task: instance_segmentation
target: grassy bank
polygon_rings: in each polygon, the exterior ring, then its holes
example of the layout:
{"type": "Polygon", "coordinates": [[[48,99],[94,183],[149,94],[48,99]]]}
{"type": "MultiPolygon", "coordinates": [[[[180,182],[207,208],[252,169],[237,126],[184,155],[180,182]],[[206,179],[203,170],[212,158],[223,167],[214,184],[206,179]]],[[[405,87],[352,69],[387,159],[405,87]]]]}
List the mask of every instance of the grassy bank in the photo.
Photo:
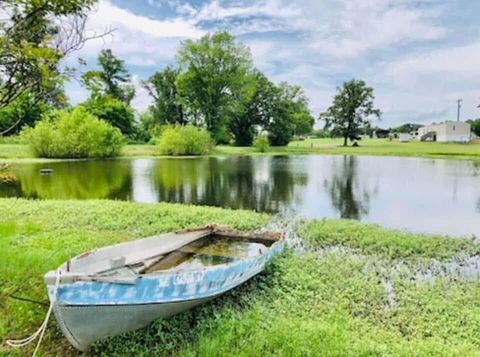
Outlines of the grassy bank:
{"type": "MultiPolygon", "coordinates": [[[[96,343],[93,355],[216,355],[235,354],[243,356],[256,355],[475,355],[480,349],[480,284],[477,278],[452,276],[448,273],[432,279],[416,280],[408,273],[398,274],[396,266],[401,262],[414,268],[434,258],[444,260],[464,252],[475,255],[479,248],[469,241],[402,233],[348,221],[308,221],[298,226],[298,232],[308,248],[304,253],[288,251],[276,260],[267,272],[211,303],[167,320],[156,321],[146,329],[96,343]]],[[[215,222],[246,230],[264,225],[270,217],[249,212],[165,204],[150,205],[107,201],[36,201],[0,199],[0,253],[2,281],[0,287],[0,334],[1,338],[23,337],[34,331],[43,319],[46,307],[13,299],[12,295],[46,301],[46,295],[41,278],[46,271],[55,267],[69,257],[90,248],[185,227],[215,222]]],[[[75,354],[52,321],[42,348],[46,355],[75,354]]],[[[12,352],[1,345],[0,354],[12,352]]]]}
{"type": "MultiPolygon", "coordinates": [[[[362,140],[359,147],[342,147],[342,139],[307,139],[309,140],[291,142],[287,147],[271,147],[268,152],[261,154],[256,152],[254,148],[250,147],[216,146],[213,155],[268,155],[272,154],[279,155],[327,154],[332,155],[364,155],[387,156],[418,157],[437,158],[468,159],[480,160],[480,141],[476,141],[469,144],[425,142],[416,141],[408,143],[401,143],[395,140],[391,141],[384,139],[370,139],[362,140]]],[[[34,159],[26,145],[15,143],[0,143],[0,160],[34,159]]],[[[149,157],[160,156],[157,146],[145,144],[146,145],[126,145],[121,152],[122,157],[149,157]]]]}

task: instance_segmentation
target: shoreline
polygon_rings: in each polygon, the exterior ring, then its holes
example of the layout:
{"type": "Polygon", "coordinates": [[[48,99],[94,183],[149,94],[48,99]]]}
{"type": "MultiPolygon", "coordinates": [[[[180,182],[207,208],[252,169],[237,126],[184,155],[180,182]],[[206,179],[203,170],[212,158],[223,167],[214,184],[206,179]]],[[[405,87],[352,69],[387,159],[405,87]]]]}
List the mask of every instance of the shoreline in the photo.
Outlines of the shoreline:
{"type": "MultiPolygon", "coordinates": [[[[361,142],[360,147],[346,147],[334,145],[335,140],[325,139],[315,139],[309,148],[309,141],[296,141],[285,147],[271,147],[268,152],[263,153],[257,152],[251,147],[217,146],[211,154],[200,156],[169,156],[156,154],[156,146],[147,144],[139,145],[126,145],[119,156],[111,159],[154,158],[187,158],[233,156],[281,156],[304,155],[341,155],[387,157],[401,157],[452,160],[480,161],[480,141],[468,144],[440,143],[400,143],[377,139],[366,141],[364,146],[361,142]]],[[[26,145],[20,144],[0,144],[0,163],[30,162],[35,163],[63,161],[92,160],[102,160],[100,159],[65,159],[35,158],[29,153],[26,145]]]]}

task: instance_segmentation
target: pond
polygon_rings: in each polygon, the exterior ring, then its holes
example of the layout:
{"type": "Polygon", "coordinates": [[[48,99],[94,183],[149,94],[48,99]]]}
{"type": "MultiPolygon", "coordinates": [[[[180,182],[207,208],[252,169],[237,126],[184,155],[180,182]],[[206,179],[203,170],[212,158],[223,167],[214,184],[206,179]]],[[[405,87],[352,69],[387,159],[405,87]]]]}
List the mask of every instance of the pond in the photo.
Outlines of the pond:
{"type": "Polygon", "coordinates": [[[252,209],[260,212],[279,213],[309,218],[348,218],[417,232],[447,234],[455,236],[468,235],[480,236],[480,163],[472,161],[441,160],[408,158],[340,156],[238,156],[185,159],[128,159],[39,163],[22,163],[11,166],[18,181],[7,184],[0,184],[0,197],[23,197],[37,199],[112,199],[142,202],[173,202],[216,206],[237,209],[252,209]],[[41,174],[40,169],[53,169],[52,174],[41,174]]]}

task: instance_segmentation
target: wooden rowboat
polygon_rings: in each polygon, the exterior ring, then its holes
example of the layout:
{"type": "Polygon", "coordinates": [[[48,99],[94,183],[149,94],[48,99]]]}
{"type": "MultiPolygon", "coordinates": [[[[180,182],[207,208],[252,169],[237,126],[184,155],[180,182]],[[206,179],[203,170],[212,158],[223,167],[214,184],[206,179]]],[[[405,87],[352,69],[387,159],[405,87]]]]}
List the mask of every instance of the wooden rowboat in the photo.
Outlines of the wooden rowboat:
{"type": "Polygon", "coordinates": [[[284,235],[279,232],[248,234],[217,226],[210,226],[202,228],[182,231],[119,244],[84,253],[66,262],[56,270],[48,272],[45,276],[49,296],[56,319],[62,331],[71,344],[79,350],[86,351],[94,341],[144,327],[157,318],[165,318],[186,310],[219,296],[241,284],[262,271],[269,260],[283,249],[284,235]]]}

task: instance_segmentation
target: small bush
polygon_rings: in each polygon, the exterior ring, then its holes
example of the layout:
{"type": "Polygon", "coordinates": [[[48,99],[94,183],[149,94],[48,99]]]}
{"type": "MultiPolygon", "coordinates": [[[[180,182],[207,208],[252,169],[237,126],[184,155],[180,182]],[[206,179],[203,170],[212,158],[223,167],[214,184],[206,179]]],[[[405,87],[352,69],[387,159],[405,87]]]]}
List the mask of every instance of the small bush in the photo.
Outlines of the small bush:
{"type": "Polygon", "coordinates": [[[261,152],[263,153],[268,151],[270,147],[270,145],[268,137],[265,135],[261,135],[261,134],[257,136],[253,144],[256,150],[256,151],[261,152]]]}
{"type": "Polygon", "coordinates": [[[190,124],[184,126],[180,125],[170,126],[165,126],[160,137],[157,141],[160,152],[165,155],[179,156],[186,155],[201,155],[208,154],[213,148],[213,142],[211,136],[206,130],[198,128],[190,124]]]}
{"type": "Polygon", "coordinates": [[[89,158],[112,157],[118,155],[124,140],[120,130],[88,113],[85,108],[80,106],[71,111],[54,111],[50,115],[46,116],[33,128],[27,128],[22,131],[22,136],[37,157],[52,158],[89,158]]]}

